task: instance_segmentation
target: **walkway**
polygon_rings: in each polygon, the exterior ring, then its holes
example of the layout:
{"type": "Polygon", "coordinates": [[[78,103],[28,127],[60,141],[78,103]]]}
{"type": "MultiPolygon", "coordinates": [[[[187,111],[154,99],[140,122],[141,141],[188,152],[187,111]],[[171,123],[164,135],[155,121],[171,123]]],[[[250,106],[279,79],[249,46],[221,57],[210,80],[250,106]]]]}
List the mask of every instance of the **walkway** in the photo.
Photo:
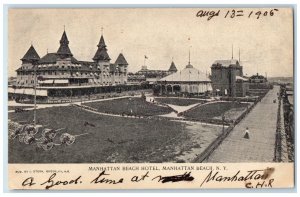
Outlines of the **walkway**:
{"type": "Polygon", "coordinates": [[[273,99],[277,99],[277,94],[279,91],[279,87],[275,85],[274,89],[270,90],[268,93],[240,123],[233,129],[229,135],[211,155],[205,162],[272,162],[274,157],[275,139],[276,128],[277,118],[278,102],[273,103],[273,99]],[[243,138],[244,132],[247,126],[250,132],[250,139],[243,138]]]}

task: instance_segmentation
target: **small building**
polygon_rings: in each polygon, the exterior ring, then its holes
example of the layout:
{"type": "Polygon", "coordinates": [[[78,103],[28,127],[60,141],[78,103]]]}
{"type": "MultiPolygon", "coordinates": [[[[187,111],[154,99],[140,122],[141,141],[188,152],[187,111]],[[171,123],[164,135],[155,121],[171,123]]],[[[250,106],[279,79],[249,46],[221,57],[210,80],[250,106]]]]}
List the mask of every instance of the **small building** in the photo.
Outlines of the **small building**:
{"type": "Polygon", "coordinates": [[[232,97],[241,96],[245,96],[247,92],[247,86],[248,80],[247,78],[243,76],[243,67],[241,66],[239,61],[235,59],[231,59],[229,60],[217,60],[212,64],[211,69],[211,77],[213,92],[214,95],[223,96],[228,96],[232,97]]]}
{"type": "Polygon", "coordinates": [[[204,94],[208,92],[212,91],[211,81],[208,76],[208,75],[200,71],[192,66],[189,61],[187,66],[182,70],[165,77],[159,80],[157,86],[154,90],[155,95],[156,94],[178,94],[197,95],[204,94]]]}
{"type": "Polygon", "coordinates": [[[250,83],[261,83],[259,84],[267,83],[268,82],[267,78],[261,75],[260,76],[258,72],[257,74],[250,77],[249,80],[250,83]]]}
{"type": "Polygon", "coordinates": [[[262,75],[261,76],[258,72],[257,74],[250,77],[249,80],[249,95],[253,96],[257,96],[264,95],[269,88],[270,90],[273,86],[268,82],[267,78],[262,75]]]}
{"type": "Polygon", "coordinates": [[[155,78],[159,80],[160,79],[164,77],[177,72],[177,69],[174,62],[172,61],[170,66],[168,70],[158,70],[148,69],[147,66],[142,66],[142,69],[137,72],[137,74],[141,74],[145,76],[147,80],[149,78],[155,79],[153,78],[155,78]]]}
{"type": "Polygon", "coordinates": [[[160,79],[169,75],[177,72],[177,69],[175,63],[172,61],[170,66],[168,70],[156,70],[148,69],[147,66],[142,66],[141,70],[135,73],[132,73],[128,74],[128,83],[131,84],[147,84],[151,87],[159,81],[160,79]]]}
{"type": "Polygon", "coordinates": [[[144,81],[145,83],[146,79],[145,75],[141,74],[133,73],[128,73],[128,84],[137,85],[141,85],[144,81]]]}
{"type": "Polygon", "coordinates": [[[249,94],[249,82],[248,78],[244,77],[237,76],[236,79],[236,97],[244,97],[249,94]]]}

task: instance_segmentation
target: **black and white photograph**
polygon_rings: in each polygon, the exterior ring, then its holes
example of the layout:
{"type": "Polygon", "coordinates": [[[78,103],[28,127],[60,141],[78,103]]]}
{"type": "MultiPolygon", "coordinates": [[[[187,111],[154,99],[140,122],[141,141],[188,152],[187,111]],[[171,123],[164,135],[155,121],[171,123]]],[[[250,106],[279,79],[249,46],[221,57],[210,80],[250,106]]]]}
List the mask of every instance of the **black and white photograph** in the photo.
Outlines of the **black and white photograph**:
{"type": "Polygon", "coordinates": [[[8,10],[8,133],[8,164],[15,164],[195,164],[286,163],[293,164],[295,159],[294,80],[294,27],[293,8],[281,7],[194,8],[34,8],[12,8],[8,10]]]}

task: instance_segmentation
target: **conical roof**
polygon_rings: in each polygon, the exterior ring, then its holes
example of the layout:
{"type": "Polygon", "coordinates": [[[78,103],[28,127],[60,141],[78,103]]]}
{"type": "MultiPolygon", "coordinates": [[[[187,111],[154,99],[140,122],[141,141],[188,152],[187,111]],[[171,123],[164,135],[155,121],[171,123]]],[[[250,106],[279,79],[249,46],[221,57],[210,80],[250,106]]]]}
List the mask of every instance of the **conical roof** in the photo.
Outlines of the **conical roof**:
{"type": "Polygon", "coordinates": [[[71,56],[73,56],[73,54],[72,54],[70,49],[68,45],[69,43],[67,36],[65,31],[64,31],[60,41],[60,46],[57,52],[58,55],[61,55],[66,57],[71,56]]]}
{"type": "Polygon", "coordinates": [[[177,72],[177,69],[174,62],[172,61],[171,65],[170,66],[169,71],[173,72],[177,72]]]}
{"type": "Polygon", "coordinates": [[[107,61],[111,60],[107,52],[106,45],[104,39],[102,34],[101,36],[98,46],[97,44],[98,48],[93,58],[93,60],[97,61],[98,60],[103,61],[107,61]]]}
{"type": "Polygon", "coordinates": [[[32,44],[24,56],[21,60],[24,61],[37,61],[41,58],[40,57],[33,46],[32,44]]]}
{"type": "Polygon", "coordinates": [[[100,40],[97,46],[100,47],[101,47],[105,48],[106,46],[103,35],[101,35],[100,40]]]}
{"type": "Polygon", "coordinates": [[[123,54],[121,53],[120,53],[115,62],[116,65],[128,65],[128,64],[123,54]]]}
{"type": "Polygon", "coordinates": [[[160,80],[160,81],[173,82],[201,82],[206,81],[204,82],[209,82],[211,81],[208,76],[208,75],[192,67],[187,67],[185,68],[179,72],[174,73],[165,77],[161,79],[160,80]]]}

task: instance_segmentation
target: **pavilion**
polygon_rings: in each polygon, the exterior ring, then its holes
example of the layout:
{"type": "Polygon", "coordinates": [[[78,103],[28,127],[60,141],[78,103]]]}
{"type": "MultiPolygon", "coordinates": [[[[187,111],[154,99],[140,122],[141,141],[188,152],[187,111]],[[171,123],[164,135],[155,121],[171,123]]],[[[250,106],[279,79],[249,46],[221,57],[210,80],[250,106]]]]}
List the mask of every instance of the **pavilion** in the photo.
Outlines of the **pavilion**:
{"type": "Polygon", "coordinates": [[[182,70],[178,72],[174,73],[163,78],[158,81],[157,90],[156,88],[157,93],[162,94],[204,94],[208,92],[212,91],[211,81],[208,75],[200,71],[192,66],[189,61],[188,65],[182,70]]]}

